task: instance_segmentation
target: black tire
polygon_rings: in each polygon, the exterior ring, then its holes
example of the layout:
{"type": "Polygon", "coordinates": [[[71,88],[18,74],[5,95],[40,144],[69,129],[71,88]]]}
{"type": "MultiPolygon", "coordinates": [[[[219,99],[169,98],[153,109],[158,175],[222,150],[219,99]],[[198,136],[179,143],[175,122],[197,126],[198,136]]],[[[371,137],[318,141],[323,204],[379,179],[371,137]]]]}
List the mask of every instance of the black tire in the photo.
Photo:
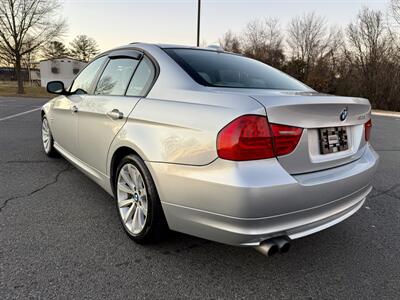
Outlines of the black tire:
{"type": "Polygon", "coordinates": [[[168,236],[169,230],[162,208],[160,200],[154,182],[148,169],[143,161],[139,156],[132,154],[125,156],[119,163],[114,178],[114,196],[120,220],[123,227],[126,233],[131,239],[140,244],[154,243],[163,240],[168,236]],[[122,168],[128,163],[134,165],[139,171],[143,179],[146,188],[148,208],[147,209],[147,215],[143,229],[139,234],[133,234],[127,229],[125,224],[123,221],[118,205],[117,187],[119,174],[122,168]]]}
{"type": "Polygon", "coordinates": [[[46,148],[44,144],[43,133],[43,128],[42,131],[42,143],[44,151],[45,152],[47,156],[55,158],[60,156],[56,149],[54,147],[54,141],[50,128],[48,124],[48,121],[45,115],[42,118],[42,129],[43,127],[43,123],[46,122],[47,122],[48,129],[48,133],[49,145],[47,149],[46,148]]]}

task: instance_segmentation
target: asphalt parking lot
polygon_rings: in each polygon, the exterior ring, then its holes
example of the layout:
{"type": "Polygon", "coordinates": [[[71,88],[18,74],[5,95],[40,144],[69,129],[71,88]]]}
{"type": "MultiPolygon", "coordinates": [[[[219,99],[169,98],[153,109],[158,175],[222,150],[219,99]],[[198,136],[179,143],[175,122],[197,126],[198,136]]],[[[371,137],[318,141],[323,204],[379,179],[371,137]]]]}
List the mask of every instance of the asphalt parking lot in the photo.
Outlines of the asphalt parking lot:
{"type": "Polygon", "coordinates": [[[36,109],[43,104],[45,99],[0,98],[0,299],[23,298],[175,298],[261,298],[364,299],[368,298],[389,299],[400,299],[400,118],[373,116],[373,145],[380,155],[381,162],[373,183],[374,189],[363,208],[355,215],[334,227],[311,236],[294,241],[290,253],[267,258],[252,249],[228,246],[177,233],[161,244],[148,246],[140,246],[131,241],[122,230],[112,197],[63,159],[49,159],[42,150],[40,135],[40,110],[20,115],[19,113],[36,109]]]}

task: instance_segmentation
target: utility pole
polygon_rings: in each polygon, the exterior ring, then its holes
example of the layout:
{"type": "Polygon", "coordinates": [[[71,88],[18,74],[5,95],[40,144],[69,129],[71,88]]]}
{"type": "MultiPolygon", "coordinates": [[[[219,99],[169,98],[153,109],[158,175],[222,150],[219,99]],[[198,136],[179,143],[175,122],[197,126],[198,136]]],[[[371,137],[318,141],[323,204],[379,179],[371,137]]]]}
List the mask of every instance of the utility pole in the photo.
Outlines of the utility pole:
{"type": "Polygon", "coordinates": [[[198,0],[198,11],[197,28],[197,47],[201,46],[200,45],[200,20],[201,4],[201,0],[198,0]]]}

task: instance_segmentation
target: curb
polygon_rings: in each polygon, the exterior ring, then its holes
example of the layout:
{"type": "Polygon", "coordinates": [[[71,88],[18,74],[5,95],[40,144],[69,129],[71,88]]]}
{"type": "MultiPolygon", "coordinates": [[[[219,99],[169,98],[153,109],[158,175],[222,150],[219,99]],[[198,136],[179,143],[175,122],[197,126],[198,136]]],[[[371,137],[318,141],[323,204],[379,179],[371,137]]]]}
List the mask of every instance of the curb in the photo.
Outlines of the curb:
{"type": "Polygon", "coordinates": [[[383,116],[391,117],[400,118],[400,112],[388,111],[372,110],[372,115],[383,116]]]}

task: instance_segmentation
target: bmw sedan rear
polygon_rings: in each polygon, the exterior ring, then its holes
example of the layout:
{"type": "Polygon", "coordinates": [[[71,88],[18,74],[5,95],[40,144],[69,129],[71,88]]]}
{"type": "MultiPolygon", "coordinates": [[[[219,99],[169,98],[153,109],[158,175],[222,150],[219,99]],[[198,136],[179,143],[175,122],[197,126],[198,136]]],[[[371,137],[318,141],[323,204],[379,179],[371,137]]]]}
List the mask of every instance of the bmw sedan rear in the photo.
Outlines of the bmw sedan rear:
{"type": "Polygon", "coordinates": [[[139,242],[146,239],[148,234],[161,231],[163,227],[212,240],[238,246],[252,246],[267,254],[278,250],[284,252],[289,241],[323,230],[349,217],[361,207],[372,188],[371,181],[378,164],[378,156],[369,143],[371,131],[371,107],[369,101],[361,98],[332,96],[319,93],[283,73],[260,62],[234,54],[216,50],[177,46],[140,44],[126,46],[104,53],[88,66],[92,75],[91,81],[79,86],[88,75],[81,80],[79,74],[69,91],[45,105],[42,116],[46,119],[47,148],[51,145],[115,197],[124,228],[131,237],[139,242]],[[146,206],[144,218],[135,217],[135,207],[139,207],[141,196],[138,189],[146,194],[147,205],[158,207],[157,214],[146,206]],[[74,127],[65,128],[65,120],[70,114],[59,113],[63,109],[75,111],[77,118],[74,127]],[[137,75],[144,60],[148,71],[137,75]],[[141,220],[140,226],[135,225],[135,220],[141,220]],[[138,177],[142,181],[137,188],[138,177]]]}

